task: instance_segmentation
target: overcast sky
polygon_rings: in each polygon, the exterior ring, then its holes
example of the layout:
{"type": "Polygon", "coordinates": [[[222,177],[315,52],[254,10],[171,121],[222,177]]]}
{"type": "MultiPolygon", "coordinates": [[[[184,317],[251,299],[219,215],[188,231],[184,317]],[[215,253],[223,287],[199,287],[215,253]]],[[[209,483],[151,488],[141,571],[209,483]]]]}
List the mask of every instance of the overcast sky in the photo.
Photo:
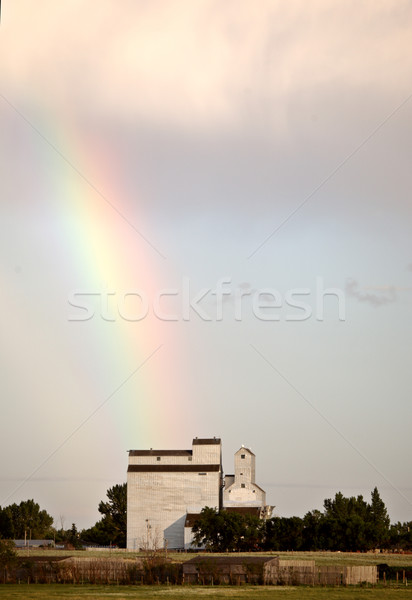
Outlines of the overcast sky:
{"type": "Polygon", "coordinates": [[[411,1],[281,1],[102,0],[4,0],[0,33],[1,209],[1,369],[0,506],[32,497],[60,523],[90,526],[98,519],[97,506],[109,486],[126,481],[128,448],[190,448],[193,436],[222,437],[225,472],[233,472],[233,453],[244,443],[257,455],[257,479],[279,516],[303,515],[340,490],[346,495],[369,495],[376,484],[393,520],[412,520],[412,484],[410,480],[412,393],[410,358],[412,282],[411,191],[412,56],[410,50],[412,7],[411,1]]]}

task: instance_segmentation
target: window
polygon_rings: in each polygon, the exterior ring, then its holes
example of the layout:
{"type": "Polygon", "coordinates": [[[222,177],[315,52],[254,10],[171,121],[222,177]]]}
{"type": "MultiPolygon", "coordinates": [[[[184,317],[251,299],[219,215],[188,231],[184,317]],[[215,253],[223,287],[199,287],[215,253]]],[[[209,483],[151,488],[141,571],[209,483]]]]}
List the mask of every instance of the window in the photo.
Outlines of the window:
{"type": "Polygon", "coordinates": [[[243,482],[241,485],[241,488],[245,488],[245,484],[243,482]]]}
{"type": "Polygon", "coordinates": [[[192,456],[189,456],[188,459],[188,461],[192,461],[192,456]]]}
{"type": "Polygon", "coordinates": [[[206,476],[206,473],[199,473],[199,476],[206,476]]]}
{"type": "Polygon", "coordinates": [[[161,459],[161,458],[159,455],[157,458],[157,461],[160,461],[161,459]]]}
{"type": "Polygon", "coordinates": [[[241,459],[245,459],[245,454],[242,454],[241,457],[241,459]]]}

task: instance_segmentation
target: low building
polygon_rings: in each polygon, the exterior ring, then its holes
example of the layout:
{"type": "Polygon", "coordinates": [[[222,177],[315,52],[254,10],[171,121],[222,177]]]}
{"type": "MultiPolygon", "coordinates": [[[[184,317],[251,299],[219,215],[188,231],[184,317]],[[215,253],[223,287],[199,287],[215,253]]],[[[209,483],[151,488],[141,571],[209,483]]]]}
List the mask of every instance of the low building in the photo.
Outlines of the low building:
{"type": "Polygon", "coordinates": [[[238,585],[242,583],[265,584],[274,583],[276,579],[278,561],[278,557],[264,556],[227,556],[204,556],[196,557],[183,563],[183,578],[185,583],[194,583],[208,584],[221,583],[238,585]]]}
{"type": "Polygon", "coordinates": [[[377,565],[362,566],[354,565],[321,565],[317,566],[313,560],[283,560],[276,556],[246,556],[199,556],[183,563],[183,579],[185,583],[213,584],[222,583],[238,585],[245,583],[273,585],[358,585],[366,583],[374,585],[378,580],[377,565]]]}

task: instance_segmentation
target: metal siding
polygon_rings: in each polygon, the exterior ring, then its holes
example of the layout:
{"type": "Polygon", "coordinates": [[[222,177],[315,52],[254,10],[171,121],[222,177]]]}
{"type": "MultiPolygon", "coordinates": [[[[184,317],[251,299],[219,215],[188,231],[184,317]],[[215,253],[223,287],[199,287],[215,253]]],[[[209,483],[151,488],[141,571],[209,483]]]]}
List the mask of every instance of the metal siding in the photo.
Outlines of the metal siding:
{"type": "Polygon", "coordinates": [[[187,512],[199,512],[206,506],[218,508],[221,477],[221,445],[214,443],[194,446],[193,462],[189,462],[185,456],[166,455],[166,461],[156,461],[156,455],[134,455],[129,457],[128,486],[127,548],[132,549],[148,546],[162,547],[167,540],[167,548],[184,548],[184,524],[187,512]]]}

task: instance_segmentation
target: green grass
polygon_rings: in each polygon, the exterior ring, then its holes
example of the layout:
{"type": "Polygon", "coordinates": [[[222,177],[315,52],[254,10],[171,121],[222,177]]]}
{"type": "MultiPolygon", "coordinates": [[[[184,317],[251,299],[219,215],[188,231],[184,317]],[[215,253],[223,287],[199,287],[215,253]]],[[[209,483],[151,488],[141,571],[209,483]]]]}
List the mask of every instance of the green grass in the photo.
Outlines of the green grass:
{"type": "MultiPolygon", "coordinates": [[[[283,559],[315,560],[317,565],[371,565],[385,563],[391,566],[412,567],[412,554],[388,554],[358,553],[328,552],[294,552],[284,553],[269,552],[265,553],[241,553],[240,555],[246,556],[267,555],[273,556],[278,555],[283,559]]],[[[120,558],[133,560],[137,557],[143,558],[143,553],[121,551],[117,550],[107,551],[77,551],[55,550],[48,550],[30,549],[30,556],[54,556],[59,557],[66,556],[70,556],[94,558],[120,558]]],[[[194,553],[173,553],[171,551],[168,555],[171,559],[177,562],[183,562],[192,558],[197,555],[194,553]]],[[[18,555],[27,557],[27,550],[19,550],[18,555]]],[[[239,554],[231,552],[230,556],[238,556],[239,554]]]]}
{"type": "Polygon", "coordinates": [[[171,586],[101,586],[79,585],[0,585],[0,597],[9,600],[47,600],[51,599],[88,600],[112,599],[117,600],[127,600],[131,598],[138,600],[153,600],[157,599],[186,600],[192,598],[199,598],[203,600],[224,599],[228,598],[232,600],[331,600],[389,600],[403,598],[412,600],[412,586],[400,588],[318,588],[296,587],[263,587],[247,586],[235,587],[223,586],[219,587],[197,586],[177,587],[171,586]]]}

